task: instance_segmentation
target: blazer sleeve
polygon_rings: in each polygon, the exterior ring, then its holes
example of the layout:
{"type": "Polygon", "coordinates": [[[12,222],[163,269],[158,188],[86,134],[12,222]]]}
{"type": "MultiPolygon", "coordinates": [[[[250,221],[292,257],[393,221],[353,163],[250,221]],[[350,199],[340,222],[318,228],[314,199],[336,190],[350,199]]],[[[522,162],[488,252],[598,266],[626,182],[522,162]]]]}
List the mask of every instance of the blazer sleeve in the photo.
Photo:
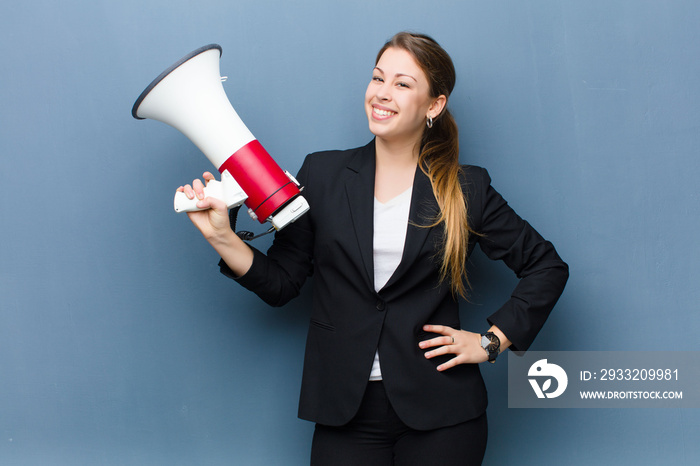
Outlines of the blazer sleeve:
{"type": "MultiPolygon", "coordinates": [[[[313,271],[313,250],[314,236],[311,219],[311,211],[307,213],[293,223],[275,233],[275,238],[266,255],[254,247],[249,245],[254,254],[252,264],[249,270],[241,277],[236,277],[224,261],[220,260],[219,264],[221,273],[228,277],[233,279],[247,289],[258,295],[263,301],[272,306],[282,306],[298,295],[303,284],[313,271]]],[[[307,156],[296,178],[305,189],[304,193],[310,192],[308,184],[309,178],[309,158],[307,156]]]]}
{"type": "Polygon", "coordinates": [[[569,275],[567,264],[560,258],[552,244],[546,240],[527,222],[518,216],[503,198],[491,185],[491,179],[486,169],[475,167],[468,167],[468,177],[475,181],[468,187],[473,195],[473,205],[469,205],[472,227],[476,232],[475,238],[483,252],[492,260],[501,260],[515,273],[519,280],[509,299],[487,319],[490,324],[498,327],[510,339],[513,351],[524,351],[528,349],[546,320],[563,291],[569,275]]]}

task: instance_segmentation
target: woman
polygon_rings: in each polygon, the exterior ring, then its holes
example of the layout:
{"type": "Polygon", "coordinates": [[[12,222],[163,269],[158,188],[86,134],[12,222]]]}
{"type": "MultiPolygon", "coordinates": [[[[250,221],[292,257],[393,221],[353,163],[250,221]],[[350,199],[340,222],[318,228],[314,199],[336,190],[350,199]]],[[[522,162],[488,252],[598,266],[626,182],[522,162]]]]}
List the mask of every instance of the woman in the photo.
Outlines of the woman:
{"type": "MultiPolygon", "coordinates": [[[[266,255],[242,242],[231,229],[225,207],[217,200],[203,197],[201,180],[180,188],[190,198],[199,197],[198,207],[211,209],[188,214],[192,221],[221,256],[221,271],[260,296],[265,302],[279,307],[297,295],[307,276],[314,272],[314,296],[305,357],[299,412],[301,418],[316,422],[312,451],[312,465],[338,465],[481,464],[486,444],[486,392],[478,366],[509,347],[522,351],[529,347],[563,290],[569,272],[567,267],[550,244],[520,218],[491,186],[485,169],[459,165],[457,127],[446,105],[455,82],[454,66],[448,54],[429,36],[399,32],[380,50],[365,97],[365,110],[374,140],[362,148],[311,154],[306,159],[297,177],[311,208],[301,219],[279,232],[266,255]],[[466,292],[466,263],[476,243],[490,258],[503,260],[521,279],[507,302],[487,319],[491,326],[482,334],[460,329],[457,298],[466,292]]],[[[205,182],[214,178],[210,173],[204,174],[205,182]]]]}

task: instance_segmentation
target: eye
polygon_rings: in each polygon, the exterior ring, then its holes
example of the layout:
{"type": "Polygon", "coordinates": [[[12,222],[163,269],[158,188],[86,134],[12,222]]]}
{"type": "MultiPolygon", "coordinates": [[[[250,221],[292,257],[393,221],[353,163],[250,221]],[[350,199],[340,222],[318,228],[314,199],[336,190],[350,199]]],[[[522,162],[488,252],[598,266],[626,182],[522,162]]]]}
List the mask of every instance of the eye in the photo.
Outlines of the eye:
{"type": "Polygon", "coordinates": [[[410,87],[407,83],[403,82],[398,82],[397,85],[398,87],[405,88],[410,88],[410,87]]]}
{"type": "Polygon", "coordinates": [[[380,77],[378,76],[373,76],[372,79],[372,81],[381,82],[385,81],[380,77]]]}

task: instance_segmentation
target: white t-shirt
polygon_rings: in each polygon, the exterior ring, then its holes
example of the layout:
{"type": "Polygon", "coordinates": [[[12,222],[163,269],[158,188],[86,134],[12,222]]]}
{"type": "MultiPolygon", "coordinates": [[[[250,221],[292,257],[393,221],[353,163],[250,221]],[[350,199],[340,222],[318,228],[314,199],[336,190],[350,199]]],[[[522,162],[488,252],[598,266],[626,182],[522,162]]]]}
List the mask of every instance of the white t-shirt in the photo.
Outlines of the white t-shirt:
{"type": "MultiPolygon", "coordinates": [[[[381,203],[375,197],[374,204],[374,221],[373,244],[374,276],[375,291],[381,290],[391,277],[401,261],[404,249],[412,191],[412,187],[385,203],[381,203]]],[[[382,380],[378,351],[377,350],[370,375],[370,380],[382,380]]]]}

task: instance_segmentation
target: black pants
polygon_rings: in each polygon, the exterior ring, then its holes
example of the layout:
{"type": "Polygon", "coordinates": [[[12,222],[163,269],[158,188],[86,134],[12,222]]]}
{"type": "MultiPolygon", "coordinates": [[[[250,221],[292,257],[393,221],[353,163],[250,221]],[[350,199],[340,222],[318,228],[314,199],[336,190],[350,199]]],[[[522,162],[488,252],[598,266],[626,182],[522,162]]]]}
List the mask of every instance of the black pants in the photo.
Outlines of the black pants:
{"type": "Polygon", "coordinates": [[[458,466],[467,465],[481,465],[485,451],[487,439],[487,421],[485,413],[479,417],[460,424],[428,431],[417,431],[406,426],[398,417],[388,400],[382,382],[370,382],[357,415],[349,424],[339,427],[331,427],[317,424],[314,433],[311,457],[311,466],[405,466],[418,465],[422,466],[441,465],[458,466]]]}

